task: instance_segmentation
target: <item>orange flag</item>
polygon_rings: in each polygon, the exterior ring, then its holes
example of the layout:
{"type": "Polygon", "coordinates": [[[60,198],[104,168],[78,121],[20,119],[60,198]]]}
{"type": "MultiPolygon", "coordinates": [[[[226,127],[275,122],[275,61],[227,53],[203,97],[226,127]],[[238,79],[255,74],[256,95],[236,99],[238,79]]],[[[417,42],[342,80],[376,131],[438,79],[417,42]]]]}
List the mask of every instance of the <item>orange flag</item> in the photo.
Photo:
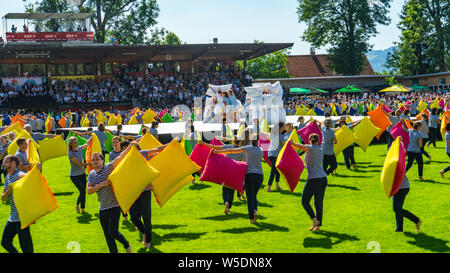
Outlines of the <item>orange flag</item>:
{"type": "Polygon", "coordinates": [[[65,128],[65,121],[66,121],[65,117],[63,117],[58,121],[58,125],[59,124],[61,128],[65,128]]]}

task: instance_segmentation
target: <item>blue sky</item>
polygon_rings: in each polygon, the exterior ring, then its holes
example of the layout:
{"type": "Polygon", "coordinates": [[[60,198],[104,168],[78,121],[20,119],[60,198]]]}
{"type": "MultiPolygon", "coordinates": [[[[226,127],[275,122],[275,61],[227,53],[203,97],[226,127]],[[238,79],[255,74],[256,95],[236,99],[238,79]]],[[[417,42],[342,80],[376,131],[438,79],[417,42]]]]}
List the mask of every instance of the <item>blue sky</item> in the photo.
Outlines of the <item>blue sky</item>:
{"type": "MultiPolygon", "coordinates": [[[[299,24],[296,12],[298,0],[175,0],[159,0],[160,12],[158,27],[163,27],[175,33],[184,41],[188,43],[212,43],[212,38],[218,38],[220,43],[245,43],[257,40],[268,42],[292,42],[295,44],[290,54],[308,54],[310,47],[308,43],[301,41],[300,36],[305,28],[305,24],[299,24]]],[[[398,15],[401,11],[404,0],[392,0],[390,15],[392,19],[390,26],[378,26],[379,34],[371,39],[370,43],[374,45],[375,50],[388,48],[399,39],[400,32],[396,26],[399,21],[398,15]]],[[[22,0],[8,0],[8,5],[0,6],[0,16],[10,12],[24,12],[24,5],[22,0]]],[[[325,48],[315,51],[319,53],[325,53],[325,48]]]]}

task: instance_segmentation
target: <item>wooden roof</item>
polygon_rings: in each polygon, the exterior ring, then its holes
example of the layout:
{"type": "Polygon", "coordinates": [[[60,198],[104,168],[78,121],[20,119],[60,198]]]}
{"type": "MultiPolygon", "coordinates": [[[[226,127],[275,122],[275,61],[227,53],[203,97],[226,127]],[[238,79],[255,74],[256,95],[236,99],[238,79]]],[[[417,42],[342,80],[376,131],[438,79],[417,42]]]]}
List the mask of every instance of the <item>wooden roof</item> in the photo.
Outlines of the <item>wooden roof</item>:
{"type": "Polygon", "coordinates": [[[50,51],[50,59],[92,59],[96,60],[113,59],[119,60],[124,59],[132,61],[135,60],[150,60],[160,58],[169,59],[173,61],[194,60],[247,60],[259,57],[280,50],[291,47],[294,43],[271,43],[257,44],[253,43],[225,44],[201,44],[165,45],[140,45],[136,46],[116,45],[89,43],[72,43],[68,42],[42,43],[7,43],[5,47],[0,48],[0,55],[5,59],[16,59],[16,53],[26,51],[50,51]]]}

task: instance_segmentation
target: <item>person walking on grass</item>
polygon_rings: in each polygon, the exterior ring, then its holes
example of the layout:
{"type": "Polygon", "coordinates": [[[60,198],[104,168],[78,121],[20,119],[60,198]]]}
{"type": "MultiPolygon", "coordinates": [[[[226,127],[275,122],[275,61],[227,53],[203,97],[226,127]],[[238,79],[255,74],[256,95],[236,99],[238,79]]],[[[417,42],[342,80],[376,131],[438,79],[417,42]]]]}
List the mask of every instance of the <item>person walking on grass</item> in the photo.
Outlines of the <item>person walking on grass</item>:
{"type": "MultiPolygon", "coordinates": [[[[446,133],[445,132],[445,137],[444,141],[445,141],[446,152],[449,158],[450,158],[450,119],[448,122],[445,127],[446,133]]],[[[450,171],[450,165],[445,168],[445,169],[440,171],[440,174],[442,178],[444,178],[444,174],[449,171],[450,171]]],[[[444,119],[447,119],[448,121],[448,119],[444,114],[444,119]]],[[[441,121],[444,122],[444,121],[445,120],[441,121]]]]}
{"type": "Polygon", "coordinates": [[[420,121],[422,125],[420,132],[421,132],[422,136],[422,142],[423,144],[421,148],[421,153],[424,155],[431,161],[431,157],[425,150],[425,144],[429,139],[429,135],[428,133],[431,128],[429,128],[429,121],[428,117],[424,112],[421,116],[422,119],[420,121]]]}
{"type": "Polygon", "coordinates": [[[16,206],[15,205],[14,201],[12,184],[26,175],[26,174],[18,169],[19,163],[17,156],[9,155],[4,158],[3,166],[6,171],[5,182],[4,188],[1,197],[3,203],[5,203],[9,200],[11,211],[10,215],[4,229],[2,237],[1,244],[9,253],[19,253],[13,244],[13,240],[16,235],[18,235],[21,249],[23,253],[34,253],[33,244],[30,231],[30,227],[21,230],[21,224],[16,206]]]}
{"type": "Polygon", "coordinates": [[[319,122],[320,121],[315,120],[315,122],[321,125],[322,132],[323,136],[322,146],[323,152],[323,168],[326,174],[329,175],[333,173],[337,168],[337,163],[336,156],[334,153],[334,145],[338,143],[335,134],[336,128],[332,128],[333,124],[331,119],[325,119],[323,123],[319,122]]]}
{"type": "Polygon", "coordinates": [[[420,121],[416,121],[413,126],[413,129],[408,129],[404,120],[402,127],[404,131],[409,133],[410,141],[408,146],[407,151],[408,160],[406,168],[406,173],[410,169],[415,161],[418,163],[418,167],[419,179],[423,181],[423,159],[421,151],[421,147],[425,144],[422,141],[422,134],[421,132],[422,124],[420,121]]]}
{"type": "Polygon", "coordinates": [[[88,182],[87,193],[89,194],[97,193],[100,206],[99,218],[110,253],[116,253],[118,252],[115,240],[118,240],[124,247],[128,253],[131,253],[131,247],[129,243],[119,231],[119,219],[121,210],[118,203],[111,186],[111,182],[108,177],[130,149],[131,145],[111,162],[105,165],[104,164],[104,156],[100,153],[94,153],[91,160],[93,169],[88,176],[88,182]]]}
{"type": "Polygon", "coordinates": [[[79,215],[81,207],[81,213],[85,214],[86,191],[86,187],[87,183],[85,169],[86,166],[93,165],[90,163],[84,163],[82,150],[86,148],[90,144],[91,140],[90,138],[83,146],[78,146],[78,141],[76,137],[70,137],[68,140],[68,157],[71,165],[70,174],[70,178],[73,183],[78,190],[79,194],[76,205],[76,211],[79,215]]]}
{"type": "MultiPolygon", "coordinates": [[[[108,154],[109,160],[109,162],[111,162],[115,160],[122,152],[121,143],[121,137],[119,136],[114,136],[112,139],[112,144],[113,150],[108,154]]],[[[123,221],[128,222],[128,214],[125,214],[122,210],[121,212],[123,217],[123,221]]],[[[124,149],[129,145],[127,144],[124,149]]],[[[129,143],[128,141],[125,142],[129,143]]]]}
{"type": "Polygon", "coordinates": [[[305,152],[305,159],[307,171],[307,178],[302,195],[302,205],[307,213],[313,221],[313,225],[308,229],[315,232],[320,230],[320,226],[322,226],[323,220],[323,202],[326,188],[328,183],[327,179],[327,175],[323,168],[323,159],[324,155],[322,147],[318,145],[319,141],[319,136],[316,134],[311,134],[308,139],[310,144],[305,145],[301,144],[297,144],[289,141],[290,145],[305,152]],[[312,208],[310,202],[314,195],[314,204],[316,212],[315,214],[312,208]]]}
{"type": "MultiPolygon", "coordinates": [[[[224,214],[228,215],[232,206],[234,198],[234,194],[235,190],[224,186],[222,188],[222,194],[223,200],[225,207],[224,214]]],[[[241,146],[237,138],[237,136],[234,136],[232,143],[233,144],[226,144],[222,146],[211,145],[200,140],[199,143],[204,145],[212,149],[218,150],[227,149],[236,149],[240,147],[241,146]]],[[[237,161],[244,161],[245,159],[245,154],[243,153],[230,153],[226,155],[227,157],[237,161]]]]}
{"type": "MultiPolygon", "coordinates": [[[[262,167],[263,152],[258,145],[258,136],[256,132],[251,135],[251,145],[247,145],[237,148],[232,149],[212,150],[213,153],[217,154],[221,153],[222,154],[240,154],[244,153],[247,165],[247,169],[245,177],[245,190],[247,198],[248,212],[249,218],[251,224],[255,223],[257,219],[257,194],[262,184],[264,177],[262,167]]],[[[245,134],[245,138],[244,143],[248,143],[249,139],[250,133],[248,129],[246,129],[245,134]]]]}
{"type": "MultiPolygon", "coordinates": [[[[406,197],[409,192],[410,188],[410,184],[406,174],[405,174],[400,187],[399,191],[393,195],[393,209],[395,213],[396,223],[396,232],[403,232],[403,217],[408,219],[416,224],[416,232],[419,232],[422,221],[416,216],[407,210],[403,209],[404,202],[406,197]]],[[[400,136],[401,149],[405,149],[403,143],[400,136]]]]}
{"type": "MultiPolygon", "coordinates": [[[[357,168],[356,163],[354,157],[354,144],[352,144],[350,145],[342,151],[343,153],[344,159],[347,169],[349,169],[350,171],[350,168],[351,164],[355,170],[357,168]]],[[[346,122],[341,120],[340,122],[339,120],[339,127],[343,127],[345,125],[351,130],[360,123],[360,121],[356,121],[351,123],[346,123],[346,122]]]]}
{"type": "MultiPolygon", "coordinates": [[[[149,249],[151,246],[152,233],[151,212],[151,191],[153,188],[151,184],[148,184],[143,191],[136,201],[134,202],[129,211],[131,220],[135,226],[138,231],[142,234],[142,244],[145,248],[149,249]]],[[[131,144],[136,146],[143,157],[148,160],[160,153],[167,145],[162,145],[151,150],[141,150],[136,142],[132,142],[131,144]]],[[[127,149],[131,142],[125,141],[120,142],[120,146],[122,150],[127,149]]]]}
{"type": "Polygon", "coordinates": [[[429,149],[430,144],[433,144],[434,148],[436,148],[436,138],[437,140],[439,129],[438,131],[439,125],[439,119],[438,110],[437,108],[433,108],[431,111],[431,114],[429,118],[429,122],[430,138],[428,142],[427,141],[427,146],[429,149]]]}
{"type": "Polygon", "coordinates": [[[281,187],[279,186],[280,176],[279,172],[276,168],[276,161],[279,153],[284,145],[285,139],[284,135],[282,133],[284,129],[285,125],[283,122],[280,122],[272,128],[269,136],[271,140],[268,151],[268,158],[272,164],[269,178],[268,183],[267,192],[271,192],[271,188],[274,178],[276,182],[276,189],[281,191],[281,187]]]}

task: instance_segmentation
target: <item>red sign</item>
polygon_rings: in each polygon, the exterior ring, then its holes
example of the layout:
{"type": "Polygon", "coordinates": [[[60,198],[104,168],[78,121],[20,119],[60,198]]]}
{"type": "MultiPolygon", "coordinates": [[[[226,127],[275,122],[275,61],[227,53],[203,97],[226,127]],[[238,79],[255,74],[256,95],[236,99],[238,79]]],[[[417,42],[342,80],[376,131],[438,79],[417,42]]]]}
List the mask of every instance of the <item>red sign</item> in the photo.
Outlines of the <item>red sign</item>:
{"type": "Polygon", "coordinates": [[[75,40],[82,41],[94,41],[94,32],[42,32],[36,33],[38,32],[28,33],[11,33],[6,33],[6,38],[8,42],[29,41],[77,41],[75,40]]]}

